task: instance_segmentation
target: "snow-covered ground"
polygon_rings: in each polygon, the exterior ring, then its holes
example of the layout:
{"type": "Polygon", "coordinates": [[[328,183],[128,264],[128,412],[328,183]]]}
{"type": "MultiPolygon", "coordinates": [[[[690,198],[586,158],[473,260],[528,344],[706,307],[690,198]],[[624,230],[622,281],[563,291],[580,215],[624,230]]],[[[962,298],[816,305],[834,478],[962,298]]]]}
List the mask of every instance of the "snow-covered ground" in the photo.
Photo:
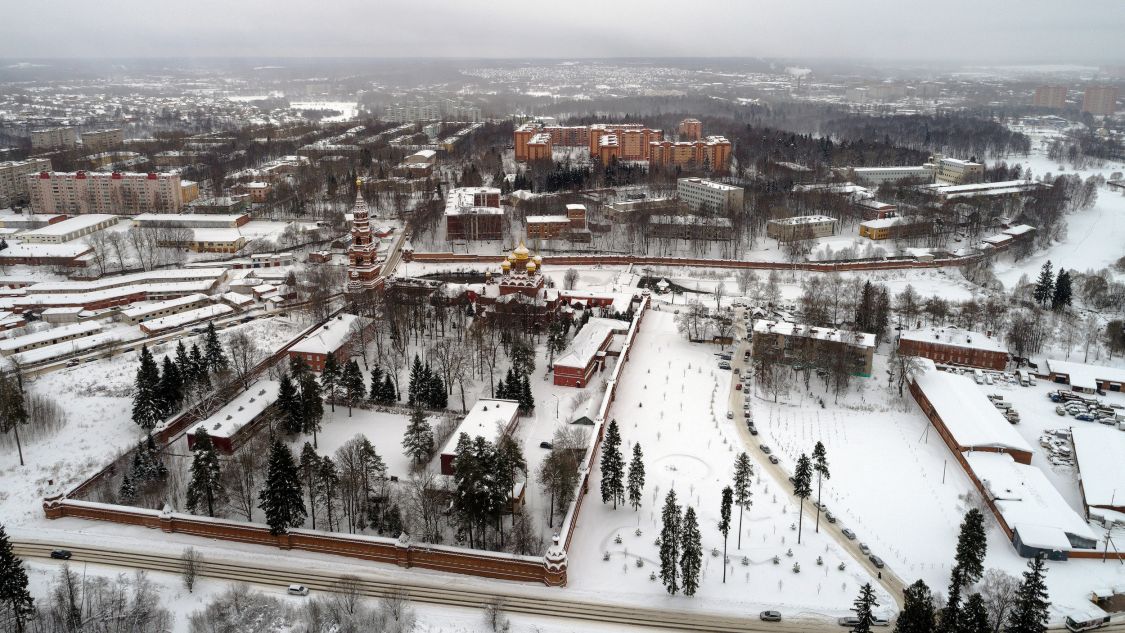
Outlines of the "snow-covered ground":
{"type": "MultiPolygon", "coordinates": [[[[796,512],[778,482],[762,470],[763,454],[743,441],[734,426],[742,423],[741,410],[734,421],[726,419],[731,373],[717,368],[716,347],[686,342],[676,329],[671,311],[651,311],[646,316],[626,368],[610,415],[621,427],[623,455],[628,462],[634,443],[641,443],[646,469],[645,499],[639,510],[602,504],[597,493],[601,474],[597,467],[591,477],[591,494],[585,501],[570,552],[570,586],[583,591],[603,592],[630,599],[679,608],[745,612],[776,607],[788,614],[845,614],[863,583],[878,584],[824,530],[817,535],[806,517],[801,545],[797,545],[796,512]],[[681,506],[694,506],[699,517],[704,556],[701,585],[696,597],[669,596],[659,580],[650,580],[650,573],[659,572],[659,554],[654,542],[660,531],[660,515],[666,493],[674,488],[681,506]],[[722,488],[731,483],[734,459],[745,450],[756,464],[752,505],[746,509],[742,525],[742,546],[738,547],[738,511],[735,507],[728,546],[729,565],[724,585],[721,556],[712,556],[714,547],[722,551],[723,539],[717,528],[722,488]],[[800,563],[800,573],[793,572],[793,563],[800,563]]],[[[882,604],[893,602],[884,594],[882,604]]]]}

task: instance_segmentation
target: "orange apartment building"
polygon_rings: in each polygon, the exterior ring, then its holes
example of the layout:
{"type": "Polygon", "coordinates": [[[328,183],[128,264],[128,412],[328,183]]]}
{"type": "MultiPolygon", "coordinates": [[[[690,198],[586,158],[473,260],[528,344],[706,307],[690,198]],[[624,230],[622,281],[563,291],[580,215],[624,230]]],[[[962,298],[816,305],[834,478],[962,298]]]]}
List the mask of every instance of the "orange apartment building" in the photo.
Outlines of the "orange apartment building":
{"type": "Polygon", "coordinates": [[[678,128],[678,133],[680,140],[694,141],[701,140],[703,136],[702,122],[693,118],[686,118],[679,123],[678,128]]]}
{"type": "Polygon", "coordinates": [[[642,124],[598,124],[587,126],[546,126],[540,123],[533,122],[521,125],[512,133],[516,160],[522,162],[549,157],[551,148],[555,146],[566,147],[587,147],[592,157],[598,156],[602,139],[608,136],[616,136],[615,140],[605,145],[614,148],[607,150],[606,160],[611,157],[628,160],[646,160],[648,143],[664,138],[662,131],[648,128],[642,124]]]}
{"type": "Polygon", "coordinates": [[[729,161],[732,146],[729,140],[721,136],[708,136],[701,140],[675,142],[664,140],[650,143],[649,154],[649,160],[651,165],[671,166],[693,164],[701,166],[707,166],[712,170],[719,170],[725,168],[729,161]]]}

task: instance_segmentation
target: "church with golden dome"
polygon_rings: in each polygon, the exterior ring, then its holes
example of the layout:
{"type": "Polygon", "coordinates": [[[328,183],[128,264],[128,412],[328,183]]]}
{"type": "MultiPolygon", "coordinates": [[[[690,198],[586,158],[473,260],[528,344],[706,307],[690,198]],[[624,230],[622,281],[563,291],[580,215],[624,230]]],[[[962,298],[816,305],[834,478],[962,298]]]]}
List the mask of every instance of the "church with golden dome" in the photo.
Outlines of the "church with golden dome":
{"type": "Polygon", "coordinates": [[[528,297],[540,297],[545,286],[545,279],[540,270],[542,263],[542,257],[537,255],[533,256],[524,244],[520,242],[519,246],[511,251],[506,258],[501,261],[499,278],[494,278],[489,274],[489,282],[498,284],[500,296],[519,293],[528,297]]]}

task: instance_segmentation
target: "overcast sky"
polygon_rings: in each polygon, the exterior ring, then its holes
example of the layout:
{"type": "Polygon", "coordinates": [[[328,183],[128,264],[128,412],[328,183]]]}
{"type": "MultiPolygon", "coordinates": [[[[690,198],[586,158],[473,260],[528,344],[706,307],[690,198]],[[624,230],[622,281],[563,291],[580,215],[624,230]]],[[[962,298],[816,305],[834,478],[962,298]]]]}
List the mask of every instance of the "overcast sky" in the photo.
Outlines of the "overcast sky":
{"type": "Polygon", "coordinates": [[[0,38],[0,58],[62,57],[269,56],[304,57],[519,57],[736,56],[891,59],[1002,63],[1125,63],[1125,3],[1120,0],[776,0],[555,0],[194,0],[175,2],[160,0],[54,0],[47,2],[4,1],[4,37],[0,38]]]}

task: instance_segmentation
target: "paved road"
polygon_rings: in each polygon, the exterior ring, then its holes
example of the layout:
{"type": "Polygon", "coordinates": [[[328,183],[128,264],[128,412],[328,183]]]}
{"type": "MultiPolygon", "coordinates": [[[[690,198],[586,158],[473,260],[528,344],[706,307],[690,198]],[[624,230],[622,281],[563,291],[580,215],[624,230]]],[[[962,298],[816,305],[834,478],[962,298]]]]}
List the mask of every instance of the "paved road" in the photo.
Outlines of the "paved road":
{"type": "MultiPolygon", "coordinates": [[[[788,480],[791,473],[781,466],[770,463],[758,446],[766,441],[750,434],[746,427],[742,411],[743,402],[752,396],[752,389],[748,392],[735,389],[739,376],[732,381],[728,407],[734,414],[733,423],[749,454],[757,463],[758,472],[768,472],[773,476],[778,487],[783,490],[795,508],[801,501],[792,494],[793,487],[788,480]]],[[[901,609],[905,582],[888,566],[878,570],[859,549],[860,535],[854,541],[846,538],[841,531],[846,526],[839,522],[833,524],[827,523],[821,516],[821,528],[845,550],[851,554],[857,563],[869,572],[895,600],[901,609]]],[[[744,309],[735,309],[736,333],[740,340],[734,351],[731,363],[732,371],[737,369],[741,375],[752,372],[751,364],[743,361],[745,353],[750,350],[750,342],[743,318],[744,309]]],[[[816,512],[812,504],[816,499],[811,497],[805,508],[807,528],[812,528],[816,520],[816,512]]]]}

